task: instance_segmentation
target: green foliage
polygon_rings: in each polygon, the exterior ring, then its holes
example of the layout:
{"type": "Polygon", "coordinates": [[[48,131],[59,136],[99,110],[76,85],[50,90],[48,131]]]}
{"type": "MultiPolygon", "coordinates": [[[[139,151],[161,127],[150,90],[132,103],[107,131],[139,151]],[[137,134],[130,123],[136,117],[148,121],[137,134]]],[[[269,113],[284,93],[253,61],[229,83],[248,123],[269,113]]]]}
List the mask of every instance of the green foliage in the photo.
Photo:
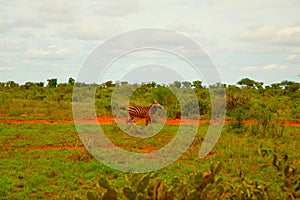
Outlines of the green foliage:
{"type": "Polygon", "coordinates": [[[202,81],[197,80],[192,82],[192,87],[197,88],[195,89],[200,89],[204,88],[202,85],[202,81]]]}
{"type": "Polygon", "coordinates": [[[300,198],[300,172],[298,167],[298,169],[290,163],[288,159],[288,155],[280,156],[276,154],[273,154],[274,158],[273,159],[272,164],[277,171],[282,180],[282,183],[280,187],[282,191],[280,192],[287,195],[286,198],[291,199],[295,199],[300,198]]]}
{"type": "Polygon", "coordinates": [[[284,124],[287,119],[288,118],[286,108],[287,110],[286,104],[280,104],[280,100],[278,100],[270,103],[260,102],[253,104],[253,110],[251,116],[251,118],[255,120],[257,122],[256,124],[252,126],[252,135],[259,135],[263,137],[270,136],[275,137],[279,137],[283,135],[284,129],[284,124]]]}
{"type": "Polygon", "coordinates": [[[14,82],[15,81],[8,81],[5,85],[6,87],[11,88],[15,88],[19,87],[19,84],[14,82]]]}
{"type": "Polygon", "coordinates": [[[177,88],[181,88],[182,87],[182,83],[179,81],[175,81],[171,84],[169,85],[177,88]]]}
{"type": "Polygon", "coordinates": [[[56,88],[57,86],[57,79],[55,78],[51,79],[46,80],[48,81],[48,87],[51,88],[56,88]]]}
{"type": "MultiPolygon", "coordinates": [[[[220,173],[222,166],[220,162],[215,162],[210,164],[210,171],[205,173],[201,172],[190,174],[188,175],[189,179],[187,180],[181,180],[177,177],[174,177],[170,185],[158,178],[153,174],[127,174],[126,179],[121,190],[126,199],[131,200],[137,200],[142,199],[146,200],[165,199],[191,200],[198,199],[223,199],[226,197],[230,199],[271,199],[270,194],[270,189],[269,185],[261,181],[252,179],[240,170],[238,177],[232,180],[232,185],[226,188],[224,186],[224,181],[220,173]]],[[[277,160],[276,154],[274,154],[273,166],[281,173],[279,175],[283,177],[283,184],[281,187],[281,192],[280,197],[295,199],[299,197],[299,192],[300,188],[299,183],[299,175],[293,167],[282,162],[277,160]]],[[[106,190],[102,196],[99,191],[89,192],[87,194],[87,199],[108,199],[106,198],[116,199],[121,196],[116,195],[117,191],[112,188],[106,179],[102,177],[99,181],[100,186],[106,189],[106,190]]],[[[285,163],[287,162],[287,155],[283,158],[285,163]]]]}
{"type": "MultiPolygon", "coordinates": [[[[217,177],[221,169],[221,163],[217,162],[210,165],[210,172],[205,172],[207,173],[200,172],[196,174],[192,174],[191,180],[186,183],[179,181],[176,176],[173,180],[171,186],[168,186],[165,181],[159,179],[153,175],[147,174],[143,175],[139,174],[127,174],[125,180],[124,186],[122,190],[123,193],[128,200],[137,200],[141,199],[145,200],[166,199],[178,199],[182,200],[187,199],[213,199],[221,197],[224,192],[223,186],[221,185],[222,179],[221,177],[217,177]]],[[[87,193],[87,199],[93,199],[97,198],[100,199],[105,199],[105,195],[106,193],[111,195],[110,198],[115,198],[116,191],[110,187],[110,185],[106,179],[102,177],[99,181],[100,186],[106,189],[106,191],[103,196],[99,195],[100,192],[91,192],[91,191],[87,193]]]]}
{"type": "Polygon", "coordinates": [[[150,179],[150,174],[147,174],[143,176],[136,174],[128,174],[126,177],[125,182],[126,180],[126,185],[129,185],[123,188],[123,192],[127,199],[132,200],[140,199],[144,197],[145,200],[147,198],[143,195],[145,195],[146,191],[145,191],[148,186],[150,179]]]}
{"type": "Polygon", "coordinates": [[[111,80],[106,82],[103,84],[106,88],[109,88],[113,86],[113,82],[111,80]]]}
{"type": "Polygon", "coordinates": [[[235,118],[235,119],[229,122],[229,128],[231,132],[239,134],[244,134],[247,129],[247,127],[244,122],[247,118],[243,108],[241,107],[237,108],[236,108],[234,112],[235,118]]]}
{"type": "Polygon", "coordinates": [[[204,172],[206,173],[201,172],[195,175],[193,182],[189,184],[191,187],[186,199],[214,199],[219,198],[223,195],[224,191],[222,184],[221,185],[222,180],[221,176],[217,177],[221,169],[221,165],[220,161],[215,163],[211,163],[210,168],[210,172],[204,172]]]}
{"type": "MultiPolygon", "coordinates": [[[[273,149],[263,148],[261,144],[258,150],[258,155],[266,159],[273,157],[272,161],[272,165],[277,172],[280,184],[280,193],[277,194],[277,197],[281,199],[295,199],[299,198],[300,192],[300,174],[298,170],[288,158],[288,155],[280,156],[276,153],[275,153],[273,149]]],[[[230,190],[234,193],[229,197],[232,199],[271,199],[270,194],[270,189],[271,189],[269,185],[261,181],[257,180],[252,180],[251,178],[241,171],[239,173],[239,177],[234,180],[235,187],[232,186],[230,190]]],[[[261,168],[268,168],[272,167],[268,164],[266,164],[261,166],[261,168]]]]}
{"type": "MultiPolygon", "coordinates": [[[[192,147],[188,149],[182,157],[168,168],[161,170],[155,174],[140,174],[123,176],[119,171],[120,178],[112,179],[109,169],[95,161],[87,151],[67,149],[38,151],[29,149],[41,146],[82,146],[73,124],[14,124],[2,122],[0,128],[1,135],[0,144],[1,151],[0,172],[0,186],[0,196],[9,199],[35,199],[40,198],[69,199],[117,199],[245,199],[299,199],[299,152],[298,148],[299,134],[299,127],[289,127],[284,124],[290,121],[299,121],[300,115],[300,95],[299,84],[291,81],[285,81],[263,87],[263,83],[252,81],[252,83],[243,84],[241,88],[234,86],[226,86],[227,108],[227,117],[230,121],[215,148],[217,153],[200,161],[196,156],[207,129],[206,125],[200,125],[199,132],[192,147]],[[218,160],[223,163],[223,167],[217,163],[209,166],[211,160],[218,160]],[[244,124],[246,120],[250,120],[255,124],[244,124]],[[102,178],[97,178],[96,173],[102,174],[102,178]]],[[[50,83],[45,88],[43,82],[38,83],[28,82],[22,85],[11,81],[0,83],[0,119],[46,119],[50,120],[65,119],[72,119],[72,100],[86,105],[87,97],[96,88],[95,107],[98,116],[111,116],[111,105],[116,106],[126,113],[126,105],[116,101],[111,102],[111,97],[115,84],[110,81],[100,85],[81,83],[74,83],[74,79],[70,78],[68,83],[57,84],[57,80],[50,83]],[[76,98],[72,99],[73,84],[83,91],[76,98]]],[[[185,117],[191,117],[196,114],[198,110],[193,110],[198,104],[200,113],[202,118],[209,119],[211,112],[210,92],[219,92],[218,87],[225,86],[219,83],[208,89],[203,86],[201,81],[174,83],[170,85],[160,85],[154,82],[145,83],[135,92],[130,90],[130,83],[121,83],[127,90],[127,98],[133,92],[130,102],[142,105],[147,105],[155,99],[167,109],[168,118],[185,117]],[[172,91],[177,91],[185,101],[180,105],[172,91]],[[189,90],[193,91],[196,95],[198,102],[191,101],[189,90]],[[181,114],[181,105],[185,111],[181,114]]],[[[122,148],[136,152],[144,148],[155,150],[162,147],[173,138],[179,126],[166,125],[158,136],[144,140],[122,135],[117,125],[101,125],[109,139],[122,148]]]]}
{"type": "Polygon", "coordinates": [[[265,183],[257,181],[254,181],[241,172],[240,171],[239,178],[235,179],[236,185],[234,188],[232,186],[231,188],[233,192],[232,193],[230,196],[230,199],[270,199],[268,190],[268,186],[265,183]]]}
{"type": "MultiPolygon", "coordinates": [[[[97,116],[111,116],[112,107],[111,97],[114,87],[122,85],[122,92],[127,95],[114,102],[122,110],[126,111],[126,106],[121,103],[123,98],[130,98],[130,103],[141,105],[147,105],[155,99],[166,109],[168,118],[194,118],[199,112],[202,119],[209,119],[211,115],[211,102],[214,101],[216,106],[222,106],[223,99],[211,99],[210,93],[219,93],[218,87],[226,87],[226,100],[227,118],[233,121],[231,129],[238,133],[246,132],[247,128],[241,123],[245,120],[255,120],[258,125],[252,129],[252,135],[268,136],[268,132],[274,132],[274,136],[279,136],[283,134],[284,130],[284,126],[272,126],[275,124],[284,124],[285,121],[297,121],[300,117],[300,112],[299,103],[300,95],[299,84],[291,81],[284,81],[272,84],[263,88],[263,83],[248,79],[243,79],[237,83],[245,87],[240,88],[233,85],[226,86],[225,84],[219,83],[209,89],[203,86],[200,80],[193,81],[192,83],[187,81],[183,82],[176,81],[168,85],[160,85],[154,82],[144,83],[140,85],[126,82],[118,82],[108,81],[99,85],[95,84],[75,83],[74,78],[69,78],[68,83],[57,83],[57,78],[49,79],[46,88],[43,82],[36,83],[32,82],[28,82],[21,86],[13,81],[9,81],[0,87],[0,108],[1,114],[17,117],[23,114],[31,116],[41,115],[54,118],[61,115],[56,114],[62,112],[64,117],[72,118],[71,101],[78,102],[84,102],[91,93],[96,89],[95,100],[97,116]],[[72,98],[73,86],[76,85],[79,94],[72,98]],[[176,95],[184,100],[180,106],[178,100],[174,93],[176,91],[176,95]],[[196,96],[198,102],[193,101],[191,90],[196,96]],[[139,89],[133,90],[132,85],[139,89]]],[[[222,107],[213,109],[217,112],[222,107]]]]}
{"type": "Polygon", "coordinates": [[[68,80],[68,84],[72,86],[76,85],[75,84],[75,78],[74,80],[71,76],[68,80]]]}
{"type": "Polygon", "coordinates": [[[117,193],[115,189],[111,186],[106,178],[107,177],[101,176],[99,180],[97,186],[97,190],[89,191],[87,194],[87,199],[90,200],[96,200],[100,199],[107,200],[116,200],[117,198],[117,193]],[[100,189],[103,188],[106,190],[104,192],[100,189]]]}
{"type": "Polygon", "coordinates": [[[184,88],[191,88],[192,87],[192,83],[188,81],[186,81],[182,82],[183,89],[184,88]]]}
{"type": "Polygon", "coordinates": [[[237,82],[238,85],[245,86],[248,88],[250,88],[256,85],[260,85],[261,84],[257,84],[255,81],[248,78],[244,78],[237,82]]]}
{"type": "MultiPolygon", "coordinates": [[[[214,153],[201,160],[197,156],[201,143],[201,138],[205,136],[207,124],[200,124],[198,133],[193,144],[177,161],[165,168],[157,171],[152,174],[126,174],[111,169],[92,157],[87,152],[80,149],[76,150],[69,150],[66,146],[83,147],[73,123],[65,124],[17,124],[1,123],[0,130],[1,134],[0,141],[1,158],[0,163],[0,184],[4,187],[0,187],[0,196],[5,199],[35,199],[39,198],[50,199],[88,199],[114,198],[116,194],[117,199],[128,199],[135,195],[137,199],[160,199],[187,199],[187,197],[199,199],[196,191],[200,188],[207,199],[229,199],[235,195],[239,195],[235,199],[239,199],[247,195],[247,189],[252,195],[252,199],[291,199],[291,193],[297,198],[298,192],[297,180],[299,180],[299,159],[298,142],[300,138],[299,127],[286,127],[284,135],[278,138],[268,137],[264,138],[248,135],[222,134],[217,144],[214,148],[214,153]],[[45,145],[64,147],[58,150],[36,150],[34,149],[45,145]],[[257,195],[259,191],[266,195],[261,198],[257,195]],[[276,152],[277,158],[273,166],[274,152],[276,152]],[[290,184],[285,187],[285,180],[290,184]],[[288,155],[288,158],[280,155],[288,155]],[[213,160],[213,165],[209,164],[213,160]],[[221,165],[216,161],[220,161],[221,165]]],[[[136,152],[140,149],[159,149],[172,140],[174,134],[177,130],[175,125],[166,125],[158,136],[144,139],[132,137],[126,134],[122,135],[121,130],[115,130],[114,125],[101,125],[107,136],[113,143],[123,149],[136,152]]]]}

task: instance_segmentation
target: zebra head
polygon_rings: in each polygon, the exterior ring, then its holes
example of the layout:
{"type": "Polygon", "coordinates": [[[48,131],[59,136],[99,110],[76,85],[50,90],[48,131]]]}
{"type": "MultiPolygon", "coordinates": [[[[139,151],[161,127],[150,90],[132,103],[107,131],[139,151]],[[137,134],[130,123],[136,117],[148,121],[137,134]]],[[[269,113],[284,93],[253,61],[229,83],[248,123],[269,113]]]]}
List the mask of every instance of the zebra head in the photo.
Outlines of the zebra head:
{"type": "Polygon", "coordinates": [[[158,108],[162,108],[162,106],[154,99],[152,104],[150,106],[150,112],[152,115],[156,112],[158,108]]]}
{"type": "Polygon", "coordinates": [[[152,104],[153,105],[151,106],[162,107],[156,100],[157,99],[154,99],[152,104]]]}

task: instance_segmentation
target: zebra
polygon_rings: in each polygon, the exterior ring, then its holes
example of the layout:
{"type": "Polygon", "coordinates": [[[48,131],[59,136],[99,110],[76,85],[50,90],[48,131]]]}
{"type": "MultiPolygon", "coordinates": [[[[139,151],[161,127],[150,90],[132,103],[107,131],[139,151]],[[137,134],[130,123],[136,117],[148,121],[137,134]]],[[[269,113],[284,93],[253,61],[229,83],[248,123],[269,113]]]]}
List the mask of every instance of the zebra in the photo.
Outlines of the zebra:
{"type": "Polygon", "coordinates": [[[157,109],[161,107],[161,105],[154,99],[153,103],[152,103],[148,106],[147,106],[129,105],[127,108],[129,115],[129,117],[127,121],[127,125],[130,121],[131,124],[133,121],[134,117],[142,118],[146,118],[146,127],[149,123],[149,122],[151,123],[153,116],[157,110],[157,109]]]}

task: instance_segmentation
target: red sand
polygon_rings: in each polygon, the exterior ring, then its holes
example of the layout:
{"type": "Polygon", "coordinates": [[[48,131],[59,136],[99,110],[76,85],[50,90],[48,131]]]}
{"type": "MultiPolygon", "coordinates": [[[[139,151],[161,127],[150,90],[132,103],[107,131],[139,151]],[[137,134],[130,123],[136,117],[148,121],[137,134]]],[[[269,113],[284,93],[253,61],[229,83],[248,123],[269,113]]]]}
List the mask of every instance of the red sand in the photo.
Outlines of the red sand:
{"type": "MultiPolygon", "coordinates": [[[[0,123],[22,124],[33,124],[37,123],[52,124],[69,123],[73,123],[76,121],[72,120],[20,120],[4,119],[0,119],[0,123]]],[[[40,147],[21,147],[23,150],[23,148],[29,150],[59,150],[63,149],[72,150],[83,150],[84,148],[83,146],[77,147],[79,146],[42,146],[40,147]]],[[[97,120],[79,120],[76,122],[85,123],[89,123],[94,124],[98,123],[103,124],[111,124],[115,122],[113,118],[111,117],[98,117],[97,120]]],[[[198,122],[197,120],[187,119],[168,119],[164,122],[167,124],[191,124],[196,123],[198,122]]],[[[284,125],[289,126],[300,126],[300,122],[285,122],[284,125]]],[[[257,122],[252,120],[248,120],[243,122],[243,123],[248,124],[256,124],[257,122]]],[[[146,149],[145,149],[140,149],[139,152],[144,153],[149,153],[153,151],[146,149]]],[[[210,122],[208,121],[210,120],[199,120],[199,124],[200,123],[210,122]]],[[[138,120],[135,122],[145,122],[145,120],[141,119],[142,120],[138,120]]],[[[207,156],[212,155],[216,152],[211,152],[207,156]]],[[[231,122],[227,120],[225,123],[231,122]]],[[[124,124],[126,121],[126,119],[124,119],[124,124]]],[[[218,122],[213,122],[216,123],[218,122]]]]}
{"type": "MultiPolygon", "coordinates": [[[[76,121],[74,120],[31,120],[23,119],[25,120],[17,119],[0,119],[0,123],[22,124],[33,124],[37,123],[52,124],[69,123],[73,123],[76,121]]],[[[202,120],[184,119],[166,119],[165,123],[168,124],[189,124],[198,123],[196,122],[202,123],[209,122],[209,120],[202,120]]],[[[111,124],[115,122],[113,118],[111,117],[98,117],[97,120],[77,120],[76,122],[84,123],[88,123],[95,124],[93,123],[106,124],[111,124]]],[[[289,126],[300,126],[300,122],[285,122],[284,125],[289,126]]],[[[255,124],[258,123],[252,120],[247,120],[242,123],[249,124],[255,124]]],[[[146,122],[144,121],[146,120],[143,119],[139,120],[135,120],[135,122],[146,122]]],[[[126,120],[127,119],[121,119],[125,124],[126,120]]],[[[229,122],[230,121],[226,120],[225,123],[229,122]]],[[[214,122],[212,123],[216,123],[218,122],[214,122]]]]}

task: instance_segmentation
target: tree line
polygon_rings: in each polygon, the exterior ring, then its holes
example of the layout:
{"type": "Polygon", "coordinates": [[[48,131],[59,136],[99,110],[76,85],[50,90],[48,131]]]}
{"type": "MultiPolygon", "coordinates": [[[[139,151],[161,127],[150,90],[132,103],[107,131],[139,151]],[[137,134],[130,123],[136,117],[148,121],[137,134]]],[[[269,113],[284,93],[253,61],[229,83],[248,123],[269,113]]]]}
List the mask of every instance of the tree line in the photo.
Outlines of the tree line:
{"type": "MultiPolygon", "coordinates": [[[[55,88],[59,85],[68,85],[75,86],[73,85],[79,86],[98,85],[101,87],[113,87],[117,85],[125,85],[130,83],[126,81],[114,81],[110,80],[100,84],[92,83],[94,84],[89,84],[82,82],[75,82],[74,78],[70,77],[67,83],[58,83],[58,79],[56,78],[47,79],[47,85],[45,86],[45,82],[27,82],[24,84],[19,84],[14,81],[0,82],[0,87],[7,87],[12,88],[19,87],[27,89],[31,87],[45,87],[55,88]]],[[[300,89],[300,83],[292,81],[285,80],[279,83],[273,83],[264,87],[264,83],[247,78],[244,78],[236,83],[237,86],[249,88],[262,89],[268,89],[272,88],[279,89],[277,88],[285,89],[289,89],[295,91],[300,89]]],[[[193,81],[174,81],[173,83],[165,84],[159,84],[154,81],[142,83],[142,84],[152,88],[156,88],[158,86],[171,86],[179,88],[202,88],[209,87],[207,88],[221,87],[225,88],[235,86],[233,85],[218,82],[212,85],[204,86],[202,81],[198,80],[193,81]]]]}
{"type": "MultiPolygon", "coordinates": [[[[32,113],[44,111],[49,115],[65,111],[67,117],[72,118],[72,101],[84,101],[85,96],[83,92],[81,97],[77,99],[72,97],[73,87],[82,88],[96,88],[95,99],[95,106],[99,116],[106,116],[111,115],[111,109],[112,105],[124,110],[126,110],[126,106],[118,102],[112,101],[111,96],[115,87],[122,86],[124,90],[128,90],[128,94],[132,94],[130,102],[140,105],[146,105],[150,103],[155,99],[167,109],[169,118],[192,117],[198,112],[192,110],[195,106],[195,102],[190,101],[190,94],[186,91],[193,90],[197,98],[199,110],[202,118],[208,119],[211,115],[211,92],[218,92],[220,88],[224,89],[226,97],[226,117],[241,122],[248,119],[253,119],[261,121],[298,121],[300,118],[300,83],[286,80],[279,83],[275,83],[264,86],[264,83],[255,81],[248,78],[243,78],[234,85],[229,85],[221,83],[205,86],[201,80],[196,80],[191,82],[187,81],[182,82],[178,81],[168,84],[160,84],[153,81],[139,84],[122,81],[108,81],[98,84],[89,84],[82,82],[76,82],[74,78],[69,78],[67,83],[58,83],[57,78],[47,79],[46,85],[42,82],[27,82],[21,85],[13,81],[4,82],[0,83],[0,114],[18,115],[23,112],[32,113]],[[176,96],[172,93],[171,88],[177,89],[182,96],[186,99],[183,105],[180,105],[176,96]],[[138,89],[132,90],[131,85],[136,85],[138,89]],[[181,106],[183,106],[186,113],[181,113],[181,106]]],[[[241,124],[236,126],[243,126],[241,124]]]]}

